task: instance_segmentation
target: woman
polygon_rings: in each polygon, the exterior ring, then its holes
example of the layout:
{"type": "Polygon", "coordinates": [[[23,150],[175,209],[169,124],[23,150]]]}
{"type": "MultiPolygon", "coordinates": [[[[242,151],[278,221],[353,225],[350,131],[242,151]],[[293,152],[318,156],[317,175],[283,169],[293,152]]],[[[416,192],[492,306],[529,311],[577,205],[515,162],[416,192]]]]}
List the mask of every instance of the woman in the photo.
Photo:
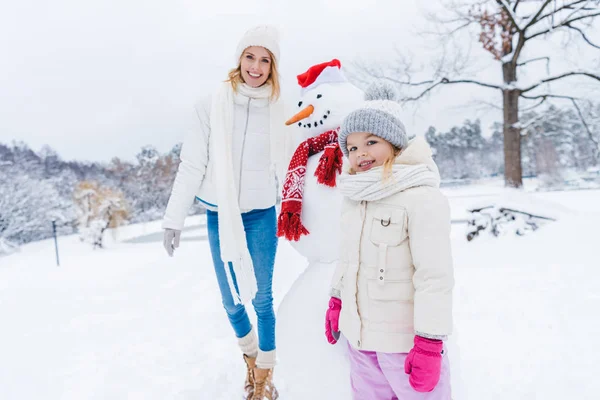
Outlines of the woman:
{"type": "Polygon", "coordinates": [[[285,138],[283,105],[278,100],[280,92],[278,69],[279,49],[277,32],[271,26],[258,26],[246,32],[238,45],[235,57],[237,67],[231,70],[228,78],[213,96],[202,101],[196,108],[198,127],[184,142],[181,152],[181,161],[163,221],[165,247],[170,257],[178,246],[185,217],[195,197],[207,208],[207,225],[210,248],[225,310],[235,333],[247,367],[245,394],[247,398],[262,399],[275,399],[279,396],[272,382],[272,374],[275,363],[275,319],[272,294],[272,280],[277,243],[276,230],[276,174],[285,171],[287,142],[285,138]],[[250,322],[244,304],[251,300],[257,315],[258,337],[250,322]]]}

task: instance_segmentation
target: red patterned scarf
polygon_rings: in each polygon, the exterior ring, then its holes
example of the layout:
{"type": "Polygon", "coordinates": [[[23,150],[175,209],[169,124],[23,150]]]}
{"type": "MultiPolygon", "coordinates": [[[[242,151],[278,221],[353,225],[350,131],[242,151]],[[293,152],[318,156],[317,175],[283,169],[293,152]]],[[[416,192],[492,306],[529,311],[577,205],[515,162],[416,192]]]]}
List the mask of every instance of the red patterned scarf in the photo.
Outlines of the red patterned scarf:
{"type": "Polygon", "coordinates": [[[318,183],[331,187],[336,187],[336,175],[342,172],[343,154],[338,143],[338,130],[331,130],[323,133],[316,137],[309,138],[298,146],[290,162],[282,190],[282,202],[281,211],[278,218],[278,237],[284,236],[287,240],[298,241],[301,235],[309,234],[308,230],[303,226],[301,220],[302,202],[307,162],[310,156],[323,152],[321,156],[315,173],[318,183]]]}

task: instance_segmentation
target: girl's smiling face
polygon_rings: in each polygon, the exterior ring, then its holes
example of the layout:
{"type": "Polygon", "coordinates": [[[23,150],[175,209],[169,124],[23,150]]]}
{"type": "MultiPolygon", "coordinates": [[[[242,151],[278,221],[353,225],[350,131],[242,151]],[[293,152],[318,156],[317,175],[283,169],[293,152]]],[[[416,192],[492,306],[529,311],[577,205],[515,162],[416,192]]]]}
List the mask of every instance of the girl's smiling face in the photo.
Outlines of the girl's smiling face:
{"type": "Polygon", "coordinates": [[[389,159],[394,157],[394,149],[392,145],[383,139],[368,132],[354,132],[347,136],[347,148],[349,155],[349,159],[352,170],[358,173],[367,171],[373,168],[381,166],[389,159]]]}

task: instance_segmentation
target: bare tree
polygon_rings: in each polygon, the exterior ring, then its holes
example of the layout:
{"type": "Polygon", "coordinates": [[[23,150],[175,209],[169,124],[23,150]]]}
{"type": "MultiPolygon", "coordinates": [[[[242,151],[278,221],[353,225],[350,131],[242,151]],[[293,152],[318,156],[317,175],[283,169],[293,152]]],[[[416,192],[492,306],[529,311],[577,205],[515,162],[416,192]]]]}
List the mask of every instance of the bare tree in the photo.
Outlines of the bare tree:
{"type": "Polygon", "coordinates": [[[128,217],[128,207],[121,192],[105,187],[100,186],[96,181],[82,181],[77,184],[73,194],[74,202],[77,209],[78,217],[78,223],[81,240],[91,242],[94,248],[103,248],[103,236],[106,229],[110,228],[114,228],[124,224],[128,217]]]}
{"type": "Polygon", "coordinates": [[[520,69],[531,63],[546,62],[547,70],[554,59],[565,56],[561,54],[555,54],[551,57],[541,57],[525,59],[524,50],[535,46],[552,35],[562,32],[573,33],[580,43],[593,50],[600,50],[600,43],[594,43],[589,35],[593,22],[600,14],[600,0],[454,0],[447,3],[447,14],[443,17],[436,16],[443,38],[451,38],[466,30],[471,33],[476,32],[478,42],[497,61],[502,72],[503,84],[495,84],[474,79],[459,66],[454,65],[453,70],[448,70],[447,63],[448,52],[444,52],[432,79],[415,82],[411,78],[414,69],[406,59],[401,59],[392,67],[361,63],[355,63],[355,75],[360,80],[364,77],[386,79],[398,85],[415,87],[418,91],[416,95],[404,97],[403,101],[417,101],[442,85],[467,84],[498,91],[502,94],[505,182],[508,187],[522,187],[521,146],[521,125],[518,112],[534,108],[551,99],[570,100],[578,110],[578,98],[566,93],[557,93],[549,89],[551,83],[575,77],[588,78],[600,84],[600,73],[578,69],[547,76],[527,86],[521,86],[517,79],[520,69]],[[520,105],[520,100],[530,105],[526,107],[520,105]]]}

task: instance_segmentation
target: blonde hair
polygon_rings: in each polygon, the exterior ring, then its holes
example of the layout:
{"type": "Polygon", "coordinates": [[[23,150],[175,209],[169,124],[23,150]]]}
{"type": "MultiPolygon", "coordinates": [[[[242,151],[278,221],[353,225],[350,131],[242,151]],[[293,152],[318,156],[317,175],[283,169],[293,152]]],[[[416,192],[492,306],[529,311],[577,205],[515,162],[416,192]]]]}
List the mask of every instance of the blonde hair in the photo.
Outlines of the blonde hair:
{"type": "MultiPolygon", "coordinates": [[[[280,89],[279,74],[277,65],[277,61],[273,54],[270,50],[265,48],[269,55],[271,59],[270,71],[268,79],[266,80],[264,84],[270,84],[272,92],[271,91],[270,101],[276,101],[280,96],[280,89]]],[[[230,70],[228,74],[228,79],[224,82],[230,82],[232,86],[233,91],[237,93],[238,87],[239,85],[244,83],[241,72],[241,59],[245,53],[243,52],[238,62],[238,66],[235,68],[230,70]]]]}
{"type": "Polygon", "coordinates": [[[384,162],[383,167],[383,174],[382,178],[384,182],[388,180],[392,177],[392,168],[398,155],[401,153],[402,149],[393,145],[390,142],[390,146],[392,147],[393,152],[391,156],[384,162]]]}

